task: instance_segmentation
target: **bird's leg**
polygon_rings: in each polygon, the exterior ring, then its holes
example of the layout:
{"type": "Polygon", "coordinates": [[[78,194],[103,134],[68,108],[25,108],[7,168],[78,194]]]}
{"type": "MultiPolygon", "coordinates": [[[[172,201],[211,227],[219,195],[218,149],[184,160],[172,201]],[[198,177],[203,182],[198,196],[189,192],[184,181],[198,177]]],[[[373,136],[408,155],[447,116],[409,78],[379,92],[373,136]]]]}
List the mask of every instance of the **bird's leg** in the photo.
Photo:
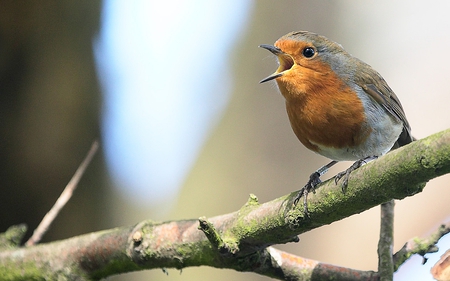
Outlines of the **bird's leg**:
{"type": "Polygon", "coordinates": [[[351,173],[352,172],[360,167],[364,164],[369,162],[379,157],[377,156],[368,156],[353,163],[349,168],[344,171],[339,173],[336,175],[334,180],[336,184],[338,183],[341,178],[343,178],[342,186],[342,190],[344,193],[348,184],[348,180],[351,173]]]}
{"type": "Polygon", "coordinates": [[[298,193],[294,200],[294,206],[296,206],[302,196],[303,196],[304,200],[304,212],[307,216],[308,215],[307,202],[307,197],[309,192],[311,191],[315,192],[315,189],[317,185],[321,183],[320,176],[324,175],[328,170],[331,167],[337,163],[339,161],[331,161],[331,162],[323,166],[310,175],[310,178],[308,182],[298,193]]]}

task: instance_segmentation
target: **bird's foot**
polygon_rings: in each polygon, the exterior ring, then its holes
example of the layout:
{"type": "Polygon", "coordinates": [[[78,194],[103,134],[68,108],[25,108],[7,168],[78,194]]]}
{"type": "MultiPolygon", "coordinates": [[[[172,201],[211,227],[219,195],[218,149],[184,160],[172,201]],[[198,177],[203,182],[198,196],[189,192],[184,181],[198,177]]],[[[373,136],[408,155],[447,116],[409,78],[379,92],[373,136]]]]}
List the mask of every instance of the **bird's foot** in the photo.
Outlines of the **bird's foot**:
{"type": "Polygon", "coordinates": [[[314,194],[315,192],[316,186],[320,184],[321,182],[320,177],[325,174],[328,170],[328,169],[334,165],[338,162],[339,161],[334,161],[334,160],[323,166],[316,171],[310,175],[310,178],[307,184],[301,189],[300,190],[297,195],[294,199],[294,207],[297,205],[301,197],[303,196],[304,200],[304,215],[309,216],[307,205],[307,196],[311,190],[314,194]]]}
{"type": "Polygon", "coordinates": [[[352,172],[360,167],[364,164],[368,162],[377,158],[377,156],[371,156],[358,160],[352,164],[349,168],[344,171],[337,174],[334,179],[336,185],[342,177],[343,180],[342,183],[342,192],[346,193],[345,192],[348,184],[349,177],[352,172]]]}
{"type": "Polygon", "coordinates": [[[307,199],[309,192],[311,192],[315,193],[316,186],[321,183],[320,177],[321,175],[320,173],[316,171],[310,175],[310,178],[307,184],[301,189],[300,190],[294,200],[294,205],[295,207],[298,203],[301,197],[303,196],[304,200],[303,199],[304,210],[304,214],[309,217],[309,214],[307,204],[307,199]]]}

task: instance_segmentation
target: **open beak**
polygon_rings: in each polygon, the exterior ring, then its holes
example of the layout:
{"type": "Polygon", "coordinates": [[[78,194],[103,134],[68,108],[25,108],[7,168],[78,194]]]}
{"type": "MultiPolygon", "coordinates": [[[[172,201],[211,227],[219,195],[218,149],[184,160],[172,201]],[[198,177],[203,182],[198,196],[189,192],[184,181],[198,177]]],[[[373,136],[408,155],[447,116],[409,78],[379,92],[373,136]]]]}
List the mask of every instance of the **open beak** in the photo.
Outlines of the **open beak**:
{"type": "Polygon", "coordinates": [[[279,62],[279,66],[275,73],[271,75],[260,81],[260,83],[263,83],[277,78],[282,76],[284,72],[290,69],[291,69],[294,64],[294,62],[293,58],[289,55],[285,53],[278,48],[272,45],[261,44],[259,47],[266,49],[272,53],[277,56],[279,62]]]}

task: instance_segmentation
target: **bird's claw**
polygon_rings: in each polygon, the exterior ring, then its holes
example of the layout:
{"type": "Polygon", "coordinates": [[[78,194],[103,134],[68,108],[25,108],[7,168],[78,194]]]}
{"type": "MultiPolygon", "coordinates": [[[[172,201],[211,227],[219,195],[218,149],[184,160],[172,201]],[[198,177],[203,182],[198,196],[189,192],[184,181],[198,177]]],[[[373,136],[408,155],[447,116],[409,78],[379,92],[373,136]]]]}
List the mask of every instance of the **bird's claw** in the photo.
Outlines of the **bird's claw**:
{"type": "Polygon", "coordinates": [[[346,170],[342,172],[340,172],[335,176],[334,181],[336,185],[337,185],[341,178],[343,178],[342,184],[341,189],[342,187],[342,191],[344,194],[348,185],[348,181],[350,174],[354,169],[350,169],[353,167],[351,167],[346,170]]]}
{"type": "Polygon", "coordinates": [[[345,192],[348,184],[349,177],[352,172],[360,167],[365,163],[367,163],[372,160],[378,158],[375,156],[370,156],[359,160],[353,163],[349,168],[344,171],[337,174],[334,179],[336,185],[337,185],[340,179],[343,178],[342,185],[342,192],[346,193],[345,192]]]}
{"type": "Polygon", "coordinates": [[[309,214],[307,206],[307,197],[310,191],[313,191],[311,192],[315,193],[316,186],[321,183],[320,176],[319,172],[314,172],[314,173],[310,175],[310,178],[307,184],[301,189],[300,190],[297,195],[294,199],[294,205],[295,207],[298,203],[301,197],[303,196],[304,200],[304,214],[309,217],[309,214]]]}

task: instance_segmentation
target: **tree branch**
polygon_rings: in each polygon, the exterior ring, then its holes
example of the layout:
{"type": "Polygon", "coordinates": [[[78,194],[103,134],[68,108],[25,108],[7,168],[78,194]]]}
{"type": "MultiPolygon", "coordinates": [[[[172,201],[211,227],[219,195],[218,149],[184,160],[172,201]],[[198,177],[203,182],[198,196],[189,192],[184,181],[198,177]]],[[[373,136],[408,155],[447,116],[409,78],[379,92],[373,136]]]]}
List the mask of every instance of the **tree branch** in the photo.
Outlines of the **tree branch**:
{"type": "Polygon", "coordinates": [[[415,254],[420,254],[423,258],[423,264],[428,260],[423,256],[428,253],[434,253],[438,251],[438,247],[436,245],[439,239],[450,232],[450,223],[446,223],[439,226],[437,230],[427,238],[421,238],[415,237],[406,242],[402,248],[398,252],[394,254],[393,258],[394,262],[394,269],[395,271],[408,259],[415,254]]]}
{"type": "Polygon", "coordinates": [[[257,271],[263,258],[267,256],[269,245],[298,241],[297,235],[323,225],[363,211],[392,199],[400,199],[420,192],[428,180],[450,172],[450,129],[390,152],[385,156],[371,162],[352,173],[345,194],[331,181],[324,182],[309,199],[309,217],[304,216],[302,206],[292,209],[296,192],[260,205],[253,195],[239,211],[204,220],[208,225],[201,232],[198,220],[190,220],[159,223],[145,221],[133,227],[125,227],[93,233],[65,240],[23,248],[7,250],[0,253],[0,276],[10,276],[4,280],[32,279],[39,275],[49,279],[65,274],[68,278],[82,280],[98,279],[115,274],[144,269],[167,267],[179,268],[204,265],[220,268],[229,268],[241,271],[257,271]],[[225,252],[219,251],[220,242],[226,245],[225,252]],[[203,232],[211,231],[208,237],[203,232]]]}
{"type": "Polygon", "coordinates": [[[394,268],[393,261],[393,246],[394,224],[394,211],[395,201],[393,200],[388,201],[388,202],[381,204],[381,218],[380,233],[380,237],[378,245],[378,258],[379,256],[378,265],[378,272],[380,276],[380,281],[392,281],[393,279],[394,268]]]}

